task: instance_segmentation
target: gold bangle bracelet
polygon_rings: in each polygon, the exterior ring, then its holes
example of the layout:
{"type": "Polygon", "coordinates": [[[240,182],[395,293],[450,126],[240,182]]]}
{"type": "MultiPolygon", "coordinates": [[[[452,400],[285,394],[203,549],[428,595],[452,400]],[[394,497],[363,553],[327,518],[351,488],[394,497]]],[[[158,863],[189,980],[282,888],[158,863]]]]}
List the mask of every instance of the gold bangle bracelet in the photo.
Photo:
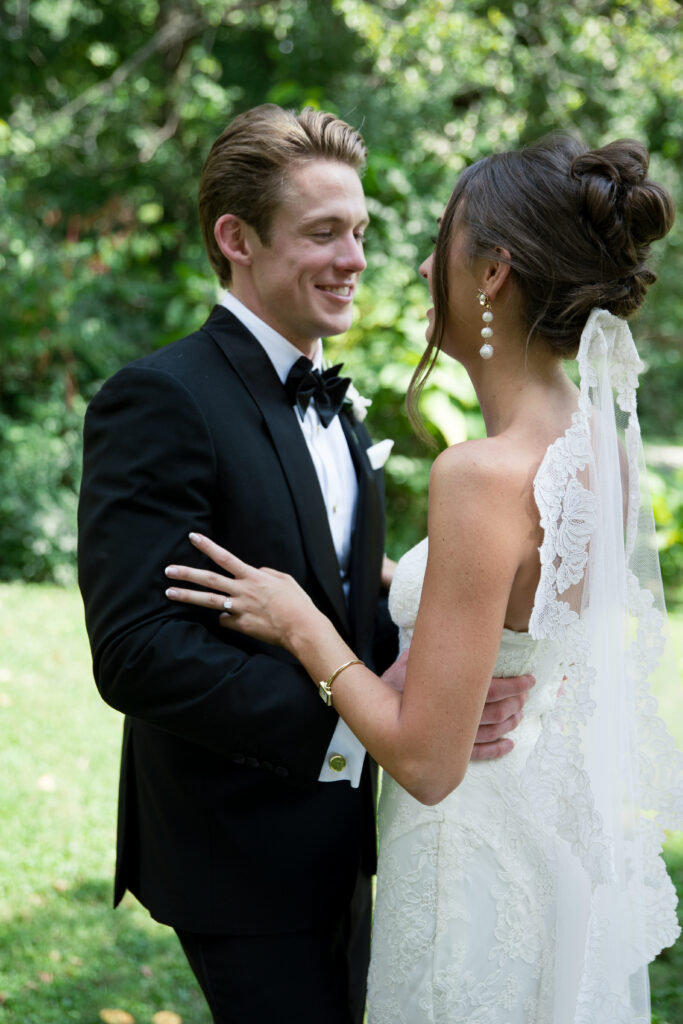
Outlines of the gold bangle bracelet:
{"type": "Polygon", "coordinates": [[[327,680],[319,682],[318,687],[319,694],[326,705],[331,707],[332,703],[332,684],[339,674],[349,667],[358,664],[365,664],[359,659],[354,659],[346,662],[340,666],[331,674],[327,680]]]}

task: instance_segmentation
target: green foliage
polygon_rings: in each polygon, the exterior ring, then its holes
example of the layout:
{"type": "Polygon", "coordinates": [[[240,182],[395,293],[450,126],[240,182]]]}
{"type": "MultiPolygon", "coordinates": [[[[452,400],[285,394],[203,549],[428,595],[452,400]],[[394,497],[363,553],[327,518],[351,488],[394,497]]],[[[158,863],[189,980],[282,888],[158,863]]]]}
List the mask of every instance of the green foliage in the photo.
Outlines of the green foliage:
{"type": "MultiPolygon", "coordinates": [[[[663,951],[651,965],[649,970],[652,999],[652,1024],[678,1024],[683,1018],[683,945],[680,939],[675,945],[663,951]]],[[[679,924],[683,927],[683,834],[676,833],[671,836],[667,845],[665,857],[668,871],[676,888],[679,900],[679,908],[678,912],[679,924]]]]}
{"type": "Polygon", "coordinates": [[[11,418],[0,413],[0,478],[4,483],[0,495],[0,579],[23,577],[36,580],[55,580],[64,584],[74,579],[76,541],[75,526],[77,495],[80,478],[80,438],[84,402],[78,397],[69,408],[60,399],[50,399],[31,407],[30,418],[11,418]]]}
{"type": "Polygon", "coordinates": [[[651,468],[650,481],[657,532],[660,562],[664,584],[670,606],[683,604],[683,466],[651,468]]]}
{"type": "MultiPolygon", "coordinates": [[[[417,274],[437,218],[462,167],[491,151],[517,146],[552,129],[570,129],[595,145],[625,134],[641,138],[651,147],[655,176],[681,198],[683,70],[675,45],[682,9],[674,0],[578,0],[559,6],[552,0],[459,0],[81,0],[6,0],[0,12],[0,189],[3,199],[0,250],[0,576],[61,577],[66,571],[79,445],[75,418],[103,380],[126,362],[199,326],[216,293],[196,223],[194,193],[208,146],[235,113],[261,101],[329,108],[361,128],[372,152],[364,181],[372,217],[365,282],[353,331],[330,345],[374,402],[370,422],[375,437],[394,437],[396,453],[388,465],[389,549],[395,555],[425,532],[426,482],[433,453],[414,437],[403,408],[408,380],[423,348],[427,293],[417,274]],[[62,539],[36,551],[43,521],[62,539]]],[[[683,246],[679,229],[659,248],[660,279],[634,331],[649,369],[640,395],[644,435],[671,443],[680,423],[683,246]]],[[[437,445],[482,433],[476,403],[459,367],[445,362],[424,394],[423,414],[437,445]]]]}

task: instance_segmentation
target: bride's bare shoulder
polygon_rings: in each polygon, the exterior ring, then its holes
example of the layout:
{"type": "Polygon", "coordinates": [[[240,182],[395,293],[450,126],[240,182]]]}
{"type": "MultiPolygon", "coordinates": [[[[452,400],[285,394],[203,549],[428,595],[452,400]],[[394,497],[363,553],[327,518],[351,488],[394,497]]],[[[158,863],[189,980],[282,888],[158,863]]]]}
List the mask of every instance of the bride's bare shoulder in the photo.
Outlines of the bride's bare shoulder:
{"type": "Polygon", "coordinates": [[[429,486],[453,486],[459,489],[470,488],[487,491],[493,489],[506,491],[510,489],[519,497],[527,488],[531,489],[534,476],[544,452],[536,445],[523,445],[503,436],[468,441],[452,446],[440,453],[433,464],[429,486]]]}
{"type": "Polygon", "coordinates": [[[477,573],[482,574],[484,564],[493,570],[496,578],[507,580],[510,586],[530,544],[537,546],[536,530],[538,518],[533,496],[534,461],[530,452],[523,452],[508,439],[496,437],[462,443],[447,449],[436,458],[431,471],[429,493],[429,525],[430,551],[438,562],[449,564],[448,560],[454,556],[462,566],[469,556],[478,564],[477,573]]]}

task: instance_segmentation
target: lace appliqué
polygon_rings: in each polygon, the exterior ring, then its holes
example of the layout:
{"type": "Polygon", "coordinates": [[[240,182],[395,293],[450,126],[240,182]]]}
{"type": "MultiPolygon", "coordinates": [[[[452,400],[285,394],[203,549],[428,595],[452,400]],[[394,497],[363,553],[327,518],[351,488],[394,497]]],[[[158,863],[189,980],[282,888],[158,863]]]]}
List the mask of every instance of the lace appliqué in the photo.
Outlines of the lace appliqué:
{"type": "Polygon", "coordinates": [[[589,426],[584,413],[574,413],[571,427],[547,452],[534,482],[534,491],[544,537],[540,551],[541,575],[528,631],[534,638],[559,640],[563,656],[559,667],[564,678],[553,708],[545,717],[543,731],[523,773],[522,785],[538,816],[554,824],[561,836],[568,841],[596,881],[604,881],[611,877],[611,865],[600,816],[596,810],[581,748],[581,729],[596,707],[590,693],[595,673],[589,662],[590,647],[588,636],[577,610],[561,597],[569,588],[581,581],[588,558],[588,546],[595,527],[595,498],[577,478],[592,462],[589,426]]]}
{"type": "MultiPolygon", "coordinates": [[[[544,717],[543,730],[522,774],[522,785],[538,818],[552,823],[586,869],[590,885],[585,963],[578,995],[576,1024],[604,1021],[633,1024],[650,1019],[646,1008],[638,1008],[627,985],[615,990],[609,965],[617,947],[627,976],[633,975],[681,933],[675,915],[676,897],[660,856],[664,827],[680,828],[683,820],[683,761],[657,712],[657,706],[648,684],[660,661],[665,643],[665,619],[638,570],[642,561],[643,507],[640,490],[642,453],[635,398],[640,363],[627,325],[603,311],[594,311],[586,328],[579,356],[581,387],[579,408],[567,433],[550,447],[537,475],[534,490],[544,534],[541,555],[541,579],[530,624],[531,636],[557,641],[564,680],[552,709],[544,717]],[[604,478],[603,438],[616,436],[607,421],[613,412],[604,395],[606,379],[614,391],[617,414],[625,414],[624,444],[627,460],[623,605],[631,642],[622,640],[625,623],[608,605],[612,590],[618,591],[620,584],[592,590],[601,596],[599,607],[590,608],[582,583],[601,570],[591,565],[591,543],[608,544],[610,531],[596,497],[604,478]],[[624,817],[623,836],[618,837],[620,826],[604,818],[595,796],[611,768],[585,756],[591,742],[600,742],[600,725],[594,722],[599,691],[603,707],[610,700],[610,714],[617,715],[622,701],[631,715],[626,737],[637,781],[616,798],[623,803],[612,812],[624,817]],[[623,657],[623,670],[611,673],[621,689],[610,696],[604,685],[605,671],[596,656],[596,630],[603,630],[602,648],[610,649],[604,635],[612,625],[616,633],[615,658],[623,657]],[[598,481],[594,495],[590,481],[598,481]]],[[[656,554],[650,551],[650,575],[656,572],[656,554]]],[[[611,533],[619,535],[622,524],[611,522],[611,533]]],[[[614,807],[600,794],[606,808],[614,807]]]]}

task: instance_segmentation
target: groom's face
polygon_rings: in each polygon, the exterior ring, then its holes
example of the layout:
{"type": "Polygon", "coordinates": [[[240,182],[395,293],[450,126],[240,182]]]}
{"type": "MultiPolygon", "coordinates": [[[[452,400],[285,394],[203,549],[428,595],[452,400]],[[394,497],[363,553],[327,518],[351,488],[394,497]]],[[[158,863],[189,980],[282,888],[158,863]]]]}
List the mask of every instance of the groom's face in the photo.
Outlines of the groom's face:
{"type": "Polygon", "coordinates": [[[356,170],[343,163],[319,159],[296,167],[289,173],[283,201],[273,218],[268,244],[264,244],[252,229],[248,228],[251,259],[245,293],[239,296],[262,319],[306,354],[318,338],[338,334],[348,329],[351,323],[354,295],[359,275],[366,266],[363,250],[363,235],[368,219],[362,186],[356,170]]]}

